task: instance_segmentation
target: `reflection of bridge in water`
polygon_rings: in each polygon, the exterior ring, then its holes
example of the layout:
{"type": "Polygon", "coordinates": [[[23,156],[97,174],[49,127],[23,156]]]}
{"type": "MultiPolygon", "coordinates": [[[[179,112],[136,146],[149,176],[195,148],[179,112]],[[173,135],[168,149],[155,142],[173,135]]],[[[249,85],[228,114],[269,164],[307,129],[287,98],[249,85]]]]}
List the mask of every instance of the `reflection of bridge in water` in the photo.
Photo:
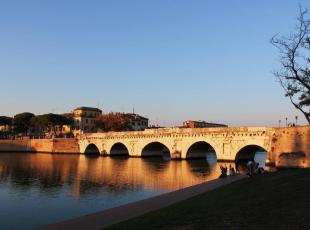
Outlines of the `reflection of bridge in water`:
{"type": "Polygon", "coordinates": [[[70,186],[74,195],[78,198],[81,195],[96,192],[101,192],[101,189],[107,190],[116,194],[128,191],[134,191],[142,189],[140,188],[156,191],[170,191],[179,189],[217,178],[220,173],[220,169],[216,164],[210,165],[205,161],[181,162],[165,161],[158,159],[114,158],[87,157],[83,155],[64,155],[42,154],[13,154],[11,153],[0,156],[0,181],[5,181],[9,179],[18,183],[22,186],[25,183],[28,187],[32,183],[37,183],[42,190],[54,187],[54,189],[60,189],[65,185],[70,186]]]}
{"type": "Polygon", "coordinates": [[[40,225],[80,216],[125,204],[131,202],[201,183],[219,177],[219,168],[216,164],[208,165],[205,160],[189,161],[165,161],[159,158],[155,159],[148,159],[124,157],[98,157],[73,154],[69,155],[38,153],[31,154],[23,153],[0,153],[0,182],[2,202],[0,207],[7,212],[0,216],[1,227],[5,229],[33,229],[40,225]],[[27,221],[15,223],[11,218],[13,214],[27,221]],[[24,212],[33,206],[33,210],[41,210],[35,215],[30,212],[24,212]]]}
{"type": "Polygon", "coordinates": [[[310,129],[308,125],[303,127],[284,128],[249,127],[233,128],[203,128],[199,129],[177,128],[153,129],[137,132],[117,132],[86,134],[79,139],[80,153],[91,154],[95,153],[103,155],[128,155],[134,157],[168,155],[173,159],[185,159],[205,157],[206,152],[211,151],[215,152],[218,160],[229,161],[234,161],[237,159],[245,159],[254,158],[255,153],[263,150],[267,152],[267,158],[266,163],[278,166],[310,166],[309,155],[309,145],[310,129]]]}

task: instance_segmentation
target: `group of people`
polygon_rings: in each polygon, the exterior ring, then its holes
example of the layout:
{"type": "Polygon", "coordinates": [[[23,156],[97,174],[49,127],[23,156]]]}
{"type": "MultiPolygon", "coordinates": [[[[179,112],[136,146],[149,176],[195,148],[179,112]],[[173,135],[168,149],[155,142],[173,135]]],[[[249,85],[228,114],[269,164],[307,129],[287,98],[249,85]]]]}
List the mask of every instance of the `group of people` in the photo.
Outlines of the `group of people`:
{"type": "Polygon", "coordinates": [[[221,173],[220,178],[224,178],[228,176],[228,170],[229,172],[229,176],[233,176],[237,173],[239,172],[235,170],[234,167],[233,168],[230,164],[228,169],[225,163],[224,167],[223,165],[220,165],[221,173]]]}
{"type": "MultiPolygon", "coordinates": [[[[259,163],[251,160],[247,162],[246,167],[246,175],[249,175],[247,176],[252,177],[253,174],[259,174],[264,173],[264,168],[260,167],[259,168],[259,163]]],[[[220,165],[221,173],[220,178],[224,178],[228,176],[233,176],[240,173],[239,170],[239,162],[236,162],[236,169],[230,165],[229,164],[229,168],[227,168],[227,165],[220,165]]]]}
{"type": "Polygon", "coordinates": [[[260,174],[264,172],[264,168],[260,167],[259,168],[259,163],[254,161],[255,160],[251,161],[251,160],[247,162],[247,174],[250,178],[253,174],[260,174]]]}

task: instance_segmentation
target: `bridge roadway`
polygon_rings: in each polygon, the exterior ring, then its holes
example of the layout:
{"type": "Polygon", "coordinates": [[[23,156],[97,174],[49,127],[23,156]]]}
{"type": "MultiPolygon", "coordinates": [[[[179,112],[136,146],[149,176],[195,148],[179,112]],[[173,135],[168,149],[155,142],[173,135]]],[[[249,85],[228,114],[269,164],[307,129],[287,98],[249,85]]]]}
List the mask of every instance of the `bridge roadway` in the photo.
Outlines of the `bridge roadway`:
{"type": "Polygon", "coordinates": [[[220,128],[199,128],[194,129],[188,128],[170,128],[150,129],[143,131],[97,133],[85,134],[80,137],[79,142],[80,152],[87,154],[97,153],[104,156],[121,155],[128,155],[134,157],[141,157],[161,155],[168,155],[173,159],[188,159],[192,158],[205,157],[207,152],[215,152],[217,160],[228,161],[234,161],[238,159],[253,157],[257,151],[263,150],[267,152],[266,164],[287,167],[295,166],[300,167],[310,167],[310,126],[298,126],[300,127],[284,128],[252,127],[220,128]]]}

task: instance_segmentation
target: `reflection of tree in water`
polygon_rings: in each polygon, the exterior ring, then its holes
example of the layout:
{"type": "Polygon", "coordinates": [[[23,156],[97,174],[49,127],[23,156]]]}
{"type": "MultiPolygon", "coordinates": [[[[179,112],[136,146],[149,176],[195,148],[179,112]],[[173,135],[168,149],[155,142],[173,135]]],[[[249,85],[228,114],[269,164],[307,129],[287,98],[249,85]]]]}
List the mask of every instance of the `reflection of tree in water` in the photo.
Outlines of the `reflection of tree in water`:
{"type": "Polygon", "coordinates": [[[119,183],[107,182],[104,181],[100,183],[98,182],[94,182],[86,180],[81,180],[79,189],[80,195],[86,195],[98,193],[107,192],[113,192],[113,194],[117,194],[120,193],[120,194],[126,191],[135,191],[140,190],[144,187],[143,186],[138,184],[132,184],[128,183],[124,184],[119,183]]]}
{"type": "Polygon", "coordinates": [[[53,175],[46,175],[42,177],[41,176],[39,180],[40,190],[43,190],[41,191],[47,190],[51,188],[61,187],[65,185],[65,183],[61,180],[61,176],[56,174],[51,174],[53,175]]]}
{"type": "Polygon", "coordinates": [[[10,171],[8,165],[4,164],[0,161],[0,168],[1,166],[0,175],[0,183],[3,183],[9,180],[10,175],[10,171]]]}
{"type": "MultiPolygon", "coordinates": [[[[10,182],[12,187],[16,189],[28,190],[34,187],[38,188],[43,191],[48,190],[52,188],[62,187],[65,183],[72,182],[74,178],[66,176],[65,178],[63,177],[64,173],[64,167],[68,168],[64,165],[68,165],[68,162],[63,161],[63,158],[55,161],[53,161],[53,156],[45,155],[51,159],[46,162],[44,161],[42,162],[35,160],[37,156],[33,155],[10,154],[10,157],[2,159],[0,159],[0,164],[2,169],[0,176],[2,182],[10,182]]],[[[76,172],[76,167],[73,163],[69,168],[68,172],[69,171],[68,175],[74,175],[76,172]]],[[[70,160],[69,164],[73,162],[70,160]]]]}
{"type": "Polygon", "coordinates": [[[31,168],[26,169],[22,168],[15,168],[12,173],[11,176],[12,185],[17,188],[21,188],[22,187],[32,189],[30,188],[34,187],[38,188],[41,192],[43,192],[51,191],[51,188],[53,188],[53,191],[56,192],[62,188],[65,184],[65,183],[62,179],[60,174],[56,173],[55,174],[47,172],[43,172],[43,173],[31,168]]]}
{"type": "Polygon", "coordinates": [[[192,172],[197,176],[205,176],[210,174],[212,169],[212,167],[215,165],[211,165],[207,160],[199,159],[194,160],[188,161],[189,167],[191,171],[192,172]]]}
{"type": "Polygon", "coordinates": [[[146,166],[149,167],[150,167],[151,170],[158,171],[163,171],[166,167],[167,169],[168,164],[170,164],[170,161],[165,160],[161,157],[153,157],[149,158],[141,158],[141,159],[146,166]]]}
{"type": "Polygon", "coordinates": [[[59,175],[55,174],[44,173],[40,172],[33,168],[14,164],[10,167],[6,167],[7,170],[3,170],[1,174],[1,181],[10,182],[11,187],[18,191],[28,191],[35,187],[41,190],[48,190],[51,188],[55,188],[63,186],[64,183],[61,182],[61,178],[59,175]]]}
{"type": "Polygon", "coordinates": [[[192,158],[191,160],[187,161],[190,167],[191,172],[193,172],[195,176],[206,176],[211,174],[213,169],[217,166],[217,159],[216,154],[215,152],[207,151],[207,152],[203,154],[205,155],[204,158],[198,158],[194,159],[192,158]]]}

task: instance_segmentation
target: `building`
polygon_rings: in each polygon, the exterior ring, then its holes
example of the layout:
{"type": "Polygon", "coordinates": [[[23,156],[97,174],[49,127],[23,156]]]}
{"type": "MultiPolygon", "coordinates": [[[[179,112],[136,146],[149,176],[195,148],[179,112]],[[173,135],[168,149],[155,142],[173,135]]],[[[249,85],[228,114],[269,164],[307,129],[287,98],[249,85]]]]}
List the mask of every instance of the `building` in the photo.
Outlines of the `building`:
{"type": "Polygon", "coordinates": [[[149,119],[134,113],[127,113],[125,115],[129,122],[130,126],[131,129],[135,131],[142,131],[148,128],[149,124],[149,119]]]}
{"type": "Polygon", "coordinates": [[[101,114],[102,116],[102,110],[98,109],[99,108],[85,107],[81,107],[74,109],[73,114],[74,124],[72,130],[75,136],[84,133],[95,132],[96,130],[96,120],[101,114]]]}
{"type": "Polygon", "coordinates": [[[209,123],[205,121],[198,121],[188,120],[183,122],[183,127],[188,128],[204,128],[221,127],[228,127],[228,126],[223,124],[209,123]]]}
{"type": "Polygon", "coordinates": [[[12,128],[12,126],[10,125],[0,125],[0,131],[5,132],[7,132],[11,130],[12,128]]]}
{"type": "Polygon", "coordinates": [[[71,118],[74,122],[73,124],[68,125],[64,125],[60,128],[62,128],[62,133],[67,134],[72,133],[72,129],[75,127],[75,120],[73,118],[73,113],[65,113],[61,115],[71,120],[71,118]]]}

